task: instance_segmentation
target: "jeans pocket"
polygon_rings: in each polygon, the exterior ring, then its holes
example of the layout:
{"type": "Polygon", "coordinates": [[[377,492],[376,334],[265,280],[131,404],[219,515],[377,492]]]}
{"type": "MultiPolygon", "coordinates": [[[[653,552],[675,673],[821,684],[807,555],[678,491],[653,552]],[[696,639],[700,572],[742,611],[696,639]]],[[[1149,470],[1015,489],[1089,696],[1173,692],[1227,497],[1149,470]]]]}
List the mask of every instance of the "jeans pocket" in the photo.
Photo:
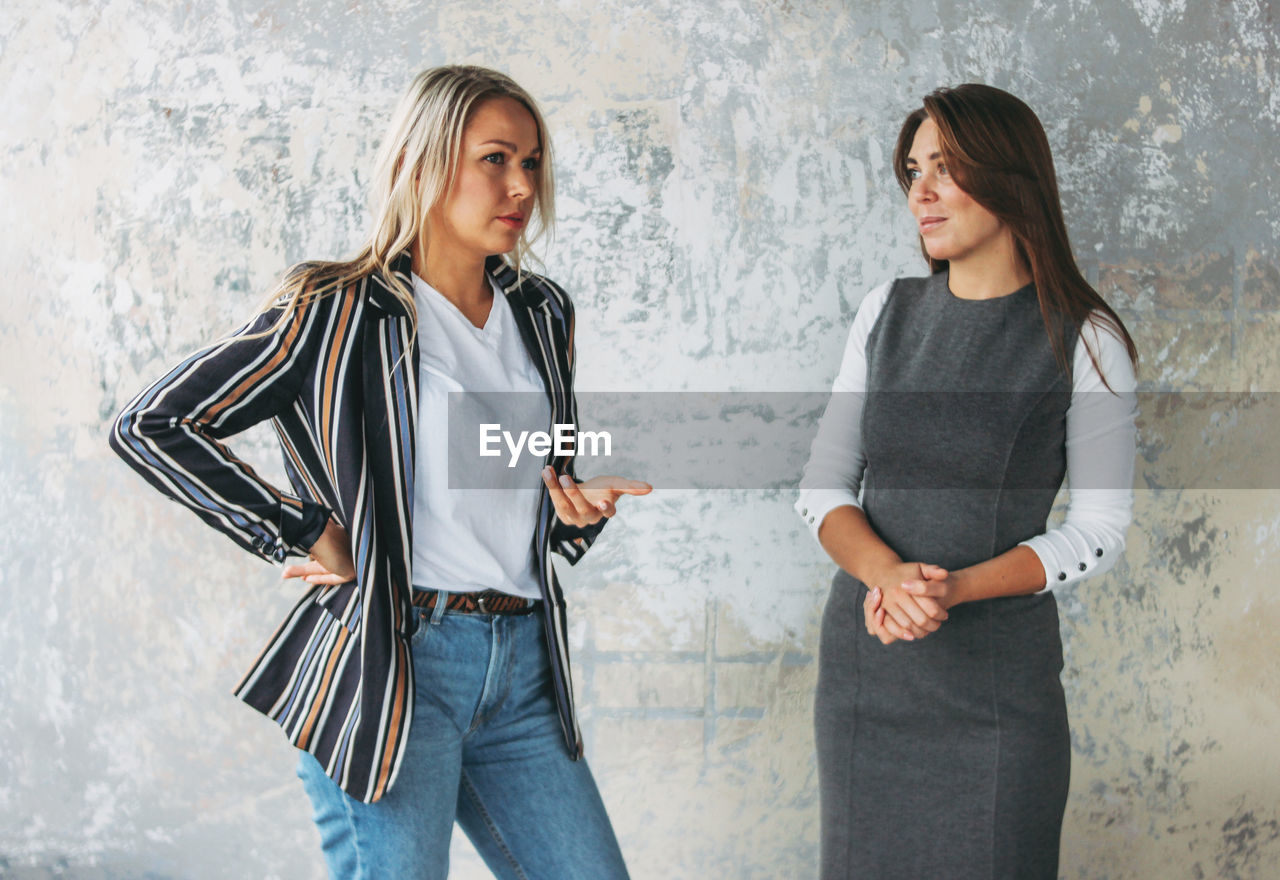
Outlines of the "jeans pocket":
{"type": "Polygon", "coordinates": [[[416,628],[413,632],[410,638],[410,648],[418,646],[426,638],[428,631],[431,627],[429,613],[425,613],[419,609],[415,607],[413,611],[416,621],[416,628]]]}

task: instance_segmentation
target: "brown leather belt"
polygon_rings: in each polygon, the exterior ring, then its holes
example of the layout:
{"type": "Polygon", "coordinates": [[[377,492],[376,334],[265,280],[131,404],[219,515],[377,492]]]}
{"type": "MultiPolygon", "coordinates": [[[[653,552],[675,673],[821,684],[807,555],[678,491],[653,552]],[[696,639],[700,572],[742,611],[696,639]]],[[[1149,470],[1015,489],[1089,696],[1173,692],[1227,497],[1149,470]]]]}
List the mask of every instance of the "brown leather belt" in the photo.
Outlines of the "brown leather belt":
{"type": "MultiPolygon", "coordinates": [[[[494,590],[487,590],[480,592],[472,592],[448,593],[444,610],[465,613],[518,615],[531,613],[538,605],[538,600],[531,600],[494,590]]],[[[413,606],[425,609],[434,609],[440,593],[436,591],[414,590],[411,599],[413,606]]]]}

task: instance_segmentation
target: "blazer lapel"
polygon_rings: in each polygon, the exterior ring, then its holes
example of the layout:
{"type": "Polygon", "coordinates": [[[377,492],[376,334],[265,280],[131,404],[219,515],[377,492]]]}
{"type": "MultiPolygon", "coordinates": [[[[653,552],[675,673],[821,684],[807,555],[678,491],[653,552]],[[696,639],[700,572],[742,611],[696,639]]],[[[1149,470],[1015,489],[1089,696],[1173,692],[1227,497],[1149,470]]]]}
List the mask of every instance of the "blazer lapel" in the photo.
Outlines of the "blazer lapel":
{"type": "Polygon", "coordinates": [[[560,346],[556,344],[552,327],[553,321],[546,294],[535,285],[524,280],[499,257],[490,257],[486,263],[486,268],[504,291],[511,306],[524,344],[542,380],[551,405],[552,424],[562,423],[565,409],[564,383],[559,379],[565,366],[557,361],[560,346]]]}
{"type": "MultiPolygon", "coordinates": [[[[392,581],[407,607],[411,587],[412,521],[418,399],[417,385],[419,360],[417,341],[407,311],[381,278],[371,277],[368,302],[372,309],[364,328],[364,349],[362,359],[366,458],[369,474],[365,497],[372,496],[372,513],[377,526],[376,547],[366,548],[388,560],[392,581]]],[[[407,285],[411,286],[409,254],[405,253],[393,263],[393,272],[407,285]]],[[[361,550],[366,539],[373,535],[361,535],[356,542],[361,550]]]]}

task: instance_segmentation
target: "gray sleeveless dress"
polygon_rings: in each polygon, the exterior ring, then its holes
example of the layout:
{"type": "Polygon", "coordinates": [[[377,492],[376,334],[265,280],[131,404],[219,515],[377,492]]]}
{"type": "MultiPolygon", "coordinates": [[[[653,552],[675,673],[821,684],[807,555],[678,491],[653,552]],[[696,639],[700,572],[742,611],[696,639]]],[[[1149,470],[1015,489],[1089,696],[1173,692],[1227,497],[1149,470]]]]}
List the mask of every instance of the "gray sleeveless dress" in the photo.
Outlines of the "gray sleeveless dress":
{"type": "MultiPolygon", "coordinates": [[[[822,809],[821,854],[823,879],[966,878],[1056,878],[1060,829],[1068,788],[1070,747],[1064,698],[1059,678],[1062,655],[1055,598],[1048,593],[959,604],[939,630],[920,641],[883,645],[865,632],[862,609],[867,587],[842,571],[836,575],[823,617],[815,717],[822,809]]],[[[862,504],[872,527],[904,559],[956,569],[989,559],[1042,532],[1065,471],[1065,414],[1070,401],[1071,382],[1054,360],[1033,286],[994,300],[962,300],[949,293],[945,271],[926,279],[897,280],[867,341],[867,393],[861,429],[867,457],[862,504]]],[[[1070,363],[1077,332],[1064,338],[1070,363]]]]}

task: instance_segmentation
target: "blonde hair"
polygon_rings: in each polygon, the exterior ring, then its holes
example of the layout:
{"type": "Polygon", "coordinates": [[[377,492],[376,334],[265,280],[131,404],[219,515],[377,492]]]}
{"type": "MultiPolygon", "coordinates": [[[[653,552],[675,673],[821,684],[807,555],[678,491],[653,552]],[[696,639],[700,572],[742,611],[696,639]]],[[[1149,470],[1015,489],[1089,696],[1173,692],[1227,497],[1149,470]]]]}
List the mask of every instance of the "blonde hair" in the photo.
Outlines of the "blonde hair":
{"type": "Polygon", "coordinates": [[[519,272],[533,242],[552,231],[554,214],[554,187],[551,148],[544,119],[533,98],[506,74],[479,66],[453,65],[428,69],[418,74],[398,102],[376,157],[371,196],[373,232],[356,257],[346,261],[310,262],[294,268],[262,304],[259,313],[278,308],[283,310],[267,333],[289,324],[299,307],[358,278],[379,273],[417,327],[412,289],[391,271],[391,264],[400,254],[420,243],[424,253],[428,242],[427,213],[445,196],[457,170],[465,127],[483,101],[502,96],[516,100],[530,112],[537,127],[541,156],[535,172],[534,211],[511,256],[504,258],[519,272]]]}

